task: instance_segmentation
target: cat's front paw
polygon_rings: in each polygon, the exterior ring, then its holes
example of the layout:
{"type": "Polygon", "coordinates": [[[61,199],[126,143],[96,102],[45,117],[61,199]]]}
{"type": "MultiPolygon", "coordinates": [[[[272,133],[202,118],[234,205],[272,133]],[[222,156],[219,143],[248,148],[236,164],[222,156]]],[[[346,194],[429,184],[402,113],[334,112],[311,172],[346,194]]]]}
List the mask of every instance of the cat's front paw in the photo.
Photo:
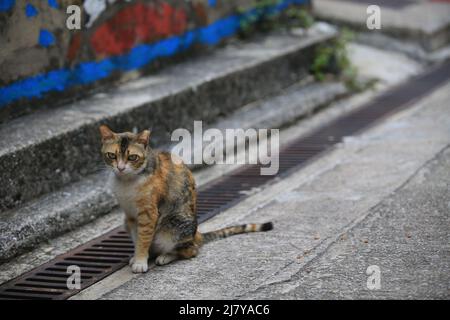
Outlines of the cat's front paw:
{"type": "Polygon", "coordinates": [[[135,260],[134,256],[130,258],[129,262],[129,266],[132,266],[133,265],[135,260]]]}
{"type": "Polygon", "coordinates": [[[148,271],[148,264],[146,260],[140,260],[134,259],[134,260],[131,266],[133,273],[144,273],[148,271]]]}

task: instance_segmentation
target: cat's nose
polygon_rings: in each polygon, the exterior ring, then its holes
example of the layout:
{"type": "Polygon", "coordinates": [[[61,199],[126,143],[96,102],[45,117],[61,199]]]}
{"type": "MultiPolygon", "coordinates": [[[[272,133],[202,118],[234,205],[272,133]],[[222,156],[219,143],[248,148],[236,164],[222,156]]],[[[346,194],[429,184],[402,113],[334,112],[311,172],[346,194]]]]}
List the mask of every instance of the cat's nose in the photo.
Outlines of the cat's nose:
{"type": "Polygon", "coordinates": [[[118,170],[121,172],[125,170],[125,167],[118,167],[118,170]]]}

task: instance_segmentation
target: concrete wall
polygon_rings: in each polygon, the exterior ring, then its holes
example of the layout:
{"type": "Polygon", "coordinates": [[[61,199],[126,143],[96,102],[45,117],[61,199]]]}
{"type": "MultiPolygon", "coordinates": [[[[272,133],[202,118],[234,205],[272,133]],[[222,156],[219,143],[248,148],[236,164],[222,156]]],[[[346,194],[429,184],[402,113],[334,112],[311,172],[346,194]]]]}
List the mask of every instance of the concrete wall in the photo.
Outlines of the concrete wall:
{"type": "Polygon", "coordinates": [[[176,56],[199,45],[208,46],[215,45],[224,39],[237,33],[243,19],[247,19],[251,15],[262,15],[268,12],[280,12],[290,5],[306,3],[305,0],[167,0],[0,0],[0,121],[25,111],[36,106],[40,108],[82,95],[96,87],[120,78],[129,71],[138,70],[153,64],[162,58],[176,56]],[[82,10],[81,30],[69,30],[65,24],[69,16],[66,12],[68,5],[78,5],[82,10]],[[267,3],[265,11],[260,10],[261,3],[267,3]]]}

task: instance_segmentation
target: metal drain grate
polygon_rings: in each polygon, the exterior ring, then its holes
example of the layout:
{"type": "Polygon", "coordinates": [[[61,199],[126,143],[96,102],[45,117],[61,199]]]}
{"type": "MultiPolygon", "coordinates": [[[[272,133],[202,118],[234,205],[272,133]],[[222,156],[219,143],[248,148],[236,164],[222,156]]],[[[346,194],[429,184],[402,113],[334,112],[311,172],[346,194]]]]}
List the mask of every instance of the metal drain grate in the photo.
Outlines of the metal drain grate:
{"type": "MultiPolygon", "coordinates": [[[[76,248],[0,286],[0,299],[36,299],[55,300],[66,299],[95,283],[126,265],[133,252],[132,240],[122,228],[117,228],[100,237],[76,248]],[[76,265],[81,268],[81,289],[67,289],[66,282],[68,277],[67,266],[76,265]]],[[[339,119],[319,129],[308,136],[296,140],[280,151],[280,165],[277,177],[289,174],[291,170],[296,170],[318,155],[328,150],[345,136],[351,135],[362,129],[367,128],[389,114],[406,107],[443,83],[450,78],[450,61],[428,73],[418,77],[388,92],[354,112],[339,119]]],[[[269,182],[273,180],[274,176],[260,176],[260,165],[249,165],[213,181],[198,190],[198,213],[199,223],[208,219],[246,197],[246,192],[269,182]]]]}
{"type": "Polygon", "coordinates": [[[7,283],[0,288],[0,299],[21,299],[58,300],[67,298],[80,290],[68,290],[66,283],[69,276],[67,272],[67,268],[72,265],[76,265],[80,267],[81,275],[81,287],[85,288],[124,266],[133,252],[133,248],[132,241],[124,230],[118,228],[98,238],[74,249],[35,269],[7,283]]]}

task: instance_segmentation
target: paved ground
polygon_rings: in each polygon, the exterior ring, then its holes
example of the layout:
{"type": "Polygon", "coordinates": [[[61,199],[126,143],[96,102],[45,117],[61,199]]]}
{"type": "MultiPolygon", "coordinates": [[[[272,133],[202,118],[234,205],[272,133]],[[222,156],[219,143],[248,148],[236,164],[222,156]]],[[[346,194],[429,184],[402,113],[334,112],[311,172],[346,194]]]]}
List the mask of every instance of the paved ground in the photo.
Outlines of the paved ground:
{"type": "Polygon", "coordinates": [[[197,258],[161,267],[152,267],[146,275],[133,275],[127,267],[79,294],[76,299],[175,299],[272,298],[279,299],[320,298],[450,298],[450,268],[449,224],[450,198],[449,190],[450,176],[450,82],[419,102],[411,108],[388,119],[374,128],[358,136],[348,137],[333,151],[307,167],[262,190],[201,226],[204,231],[239,223],[273,221],[276,227],[272,232],[238,236],[208,244],[197,258]],[[368,291],[366,268],[372,265],[378,266],[381,273],[381,289],[368,291]]]}
{"type": "Polygon", "coordinates": [[[367,217],[334,242],[322,255],[317,257],[288,279],[262,287],[248,294],[245,298],[308,299],[326,298],[353,299],[381,298],[410,299],[450,299],[450,245],[449,240],[450,212],[450,148],[447,147],[423,167],[409,180],[391,195],[369,211],[367,217]],[[380,273],[380,290],[367,290],[368,275],[366,273],[368,266],[378,266],[380,273]]]}

